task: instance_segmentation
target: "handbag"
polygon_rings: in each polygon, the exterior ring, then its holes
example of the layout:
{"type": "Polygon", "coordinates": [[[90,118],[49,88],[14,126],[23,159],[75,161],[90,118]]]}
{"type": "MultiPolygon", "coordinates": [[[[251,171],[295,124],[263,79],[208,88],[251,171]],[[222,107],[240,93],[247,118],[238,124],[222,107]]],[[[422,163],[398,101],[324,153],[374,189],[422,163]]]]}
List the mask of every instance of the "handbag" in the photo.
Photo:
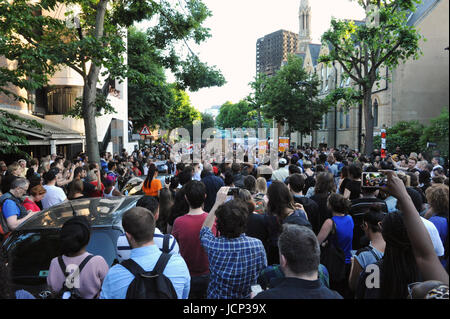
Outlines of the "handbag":
{"type": "Polygon", "coordinates": [[[339,282],[346,279],[346,273],[345,254],[343,250],[339,247],[334,244],[334,238],[336,234],[336,227],[334,221],[333,222],[332,230],[326,241],[325,245],[321,246],[320,263],[326,267],[329,273],[330,277],[330,281],[339,282]]]}

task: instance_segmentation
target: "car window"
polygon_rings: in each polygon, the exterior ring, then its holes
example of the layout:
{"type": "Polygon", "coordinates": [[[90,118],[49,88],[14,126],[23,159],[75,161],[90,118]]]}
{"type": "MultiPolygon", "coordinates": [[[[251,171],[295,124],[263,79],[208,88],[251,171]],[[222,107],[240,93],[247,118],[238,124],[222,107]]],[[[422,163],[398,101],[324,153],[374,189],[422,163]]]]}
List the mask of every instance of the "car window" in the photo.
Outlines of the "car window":
{"type": "Polygon", "coordinates": [[[11,277],[16,283],[25,282],[28,284],[36,284],[40,282],[45,282],[47,277],[50,263],[53,258],[59,254],[59,231],[55,230],[48,231],[16,233],[8,240],[6,248],[9,266],[11,270],[11,277]]]}
{"type": "MultiPolygon", "coordinates": [[[[7,241],[4,248],[6,252],[11,271],[11,277],[15,283],[37,284],[40,283],[45,283],[49,268],[52,259],[60,255],[59,234],[59,229],[46,230],[15,233],[7,241]]],[[[91,236],[87,249],[89,253],[102,256],[110,267],[116,258],[116,250],[117,238],[122,232],[118,229],[106,228],[108,229],[92,229],[91,236]]]]}

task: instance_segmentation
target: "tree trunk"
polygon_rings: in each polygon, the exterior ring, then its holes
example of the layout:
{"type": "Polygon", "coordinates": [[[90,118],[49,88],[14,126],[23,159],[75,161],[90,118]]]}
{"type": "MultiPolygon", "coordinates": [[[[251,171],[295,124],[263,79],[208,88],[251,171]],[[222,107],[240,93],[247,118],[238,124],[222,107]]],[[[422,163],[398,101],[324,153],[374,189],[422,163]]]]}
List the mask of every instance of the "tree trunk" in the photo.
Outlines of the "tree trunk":
{"type": "Polygon", "coordinates": [[[96,93],[96,81],[93,83],[88,81],[84,84],[83,93],[83,100],[82,104],[83,110],[83,116],[85,129],[86,141],[86,151],[90,162],[91,161],[100,162],[99,149],[97,134],[97,130],[95,118],[96,109],[95,105],[96,93]]]}
{"type": "Polygon", "coordinates": [[[373,151],[373,137],[374,127],[372,110],[371,93],[371,89],[367,89],[365,88],[363,89],[364,99],[364,108],[365,130],[365,143],[364,152],[366,155],[370,155],[373,151]]]}
{"type": "MultiPolygon", "coordinates": [[[[100,163],[100,158],[96,122],[95,123],[96,107],[95,102],[96,100],[97,90],[96,86],[98,81],[100,67],[91,62],[91,64],[89,72],[84,82],[82,108],[83,106],[83,115],[85,127],[86,143],[86,149],[89,161],[100,163]]],[[[107,0],[101,0],[97,6],[96,21],[94,34],[97,39],[103,37],[104,29],[104,21],[106,10],[107,0]]]]}

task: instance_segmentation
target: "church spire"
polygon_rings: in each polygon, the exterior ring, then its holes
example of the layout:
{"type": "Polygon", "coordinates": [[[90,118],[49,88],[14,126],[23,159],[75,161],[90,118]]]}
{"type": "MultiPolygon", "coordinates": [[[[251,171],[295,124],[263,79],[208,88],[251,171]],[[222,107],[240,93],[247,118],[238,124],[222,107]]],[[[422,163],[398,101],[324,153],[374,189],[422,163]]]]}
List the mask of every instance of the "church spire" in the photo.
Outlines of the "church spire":
{"type": "Polygon", "coordinates": [[[308,45],[311,41],[311,8],[308,0],[301,0],[300,4],[299,13],[299,22],[300,26],[299,31],[299,53],[305,53],[308,45]]]}

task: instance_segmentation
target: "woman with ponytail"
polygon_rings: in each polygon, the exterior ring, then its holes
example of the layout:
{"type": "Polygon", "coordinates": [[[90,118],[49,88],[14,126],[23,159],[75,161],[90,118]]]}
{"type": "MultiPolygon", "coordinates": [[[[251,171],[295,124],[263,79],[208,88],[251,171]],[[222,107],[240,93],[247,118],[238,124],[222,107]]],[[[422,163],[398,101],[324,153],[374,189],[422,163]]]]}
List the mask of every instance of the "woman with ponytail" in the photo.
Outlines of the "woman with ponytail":
{"type": "Polygon", "coordinates": [[[156,197],[160,196],[159,195],[159,191],[163,188],[161,182],[158,178],[157,180],[158,172],[158,171],[155,164],[154,163],[150,163],[147,176],[143,184],[143,185],[142,189],[145,194],[146,195],[156,197]]]}

